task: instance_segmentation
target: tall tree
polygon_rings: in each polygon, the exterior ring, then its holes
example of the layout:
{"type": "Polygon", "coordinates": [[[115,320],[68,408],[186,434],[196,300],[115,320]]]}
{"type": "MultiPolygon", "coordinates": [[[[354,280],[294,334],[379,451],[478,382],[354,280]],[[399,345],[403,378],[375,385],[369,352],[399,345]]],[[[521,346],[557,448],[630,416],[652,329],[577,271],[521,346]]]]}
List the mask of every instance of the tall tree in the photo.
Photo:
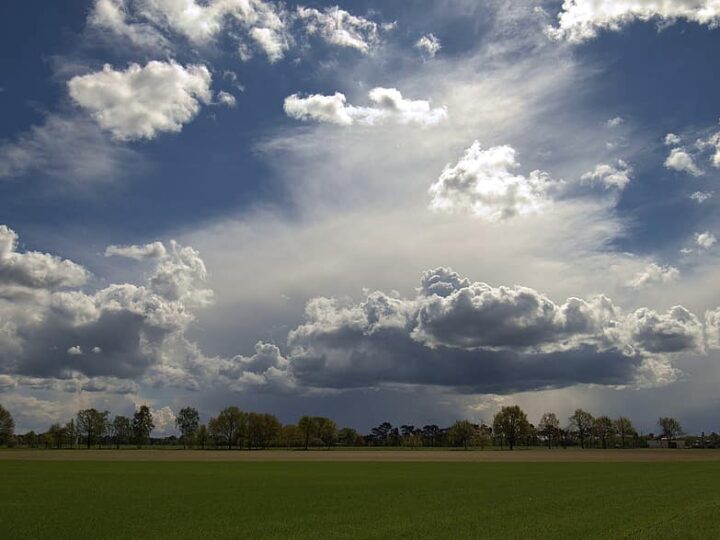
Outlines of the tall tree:
{"type": "Polygon", "coordinates": [[[127,444],[131,439],[133,434],[131,421],[127,416],[118,415],[113,419],[112,426],[112,436],[117,449],[119,449],[122,444],[127,444]]]}
{"type": "Polygon", "coordinates": [[[228,449],[232,449],[233,445],[241,444],[246,435],[247,429],[247,415],[234,406],[223,409],[217,417],[210,420],[208,427],[213,437],[223,444],[228,446],[228,449]]]}
{"type": "Polygon", "coordinates": [[[199,426],[199,414],[196,408],[186,407],[180,410],[175,421],[180,432],[184,448],[189,443],[191,444],[195,434],[199,426]]]}
{"type": "Polygon", "coordinates": [[[591,431],[593,423],[593,417],[590,413],[580,409],[576,409],[572,416],[569,419],[571,428],[577,435],[581,445],[581,448],[585,448],[585,442],[591,431]]]}
{"type": "Polygon", "coordinates": [[[658,419],[658,426],[661,428],[663,436],[667,438],[667,445],[669,449],[672,445],[673,439],[674,439],[683,432],[680,423],[675,418],[671,417],[662,417],[658,419]]]}
{"type": "Polygon", "coordinates": [[[317,427],[318,438],[329,448],[334,444],[337,438],[337,425],[333,420],[323,417],[317,417],[314,419],[317,427]]]}
{"type": "Polygon", "coordinates": [[[148,441],[150,434],[155,427],[152,415],[148,406],[142,405],[134,414],[132,422],[132,431],[135,442],[139,448],[148,441]]]}
{"type": "Polygon", "coordinates": [[[547,412],[542,415],[542,416],[538,426],[539,433],[545,437],[547,442],[548,448],[551,448],[553,440],[557,440],[560,424],[559,420],[555,413],[547,412]]]}
{"type": "Polygon", "coordinates": [[[594,419],[592,429],[594,434],[601,442],[602,448],[606,449],[609,441],[611,440],[614,435],[614,424],[611,418],[605,416],[601,416],[594,419]]]}
{"type": "Polygon", "coordinates": [[[65,443],[67,438],[67,432],[66,428],[57,423],[51,425],[49,429],[47,434],[49,438],[51,443],[54,447],[58,449],[62,447],[65,443]]]}
{"type": "Polygon", "coordinates": [[[422,431],[422,435],[424,439],[429,441],[431,447],[435,447],[441,433],[439,426],[432,424],[434,425],[427,425],[423,426],[422,431]]]}
{"type": "Polygon", "coordinates": [[[298,422],[298,426],[301,431],[303,435],[304,439],[305,451],[309,448],[310,439],[315,433],[317,429],[316,424],[314,418],[306,415],[301,417],[298,422]]]}
{"type": "Polygon", "coordinates": [[[247,414],[247,446],[249,450],[253,447],[260,448],[265,448],[273,442],[277,440],[281,428],[281,424],[275,416],[270,414],[252,413],[247,414]]]}
{"type": "Polygon", "coordinates": [[[346,427],[339,430],[338,435],[338,441],[341,445],[350,447],[353,446],[359,446],[362,440],[362,438],[355,429],[346,427]]]}
{"type": "Polygon", "coordinates": [[[475,428],[468,420],[463,420],[461,421],[457,421],[450,427],[449,434],[452,444],[459,446],[463,446],[466,451],[468,446],[476,432],[475,428]]]}
{"type": "Polygon", "coordinates": [[[206,425],[202,423],[195,434],[195,444],[200,446],[203,451],[206,447],[210,439],[210,434],[206,425]]]}
{"type": "Polygon", "coordinates": [[[11,445],[13,439],[15,427],[14,420],[10,412],[1,405],[0,406],[0,446],[6,446],[11,445]]]}
{"type": "Polygon", "coordinates": [[[627,438],[632,436],[635,434],[635,430],[630,419],[626,417],[619,417],[614,423],[616,433],[620,437],[622,446],[625,449],[627,438]]]}
{"type": "Polygon", "coordinates": [[[526,414],[518,405],[502,407],[501,411],[495,415],[493,423],[493,428],[496,434],[502,437],[508,444],[511,451],[518,440],[530,431],[530,426],[526,414]]]}
{"type": "Polygon", "coordinates": [[[106,434],[108,426],[108,420],[109,412],[105,411],[101,412],[93,408],[81,410],[77,413],[76,424],[77,430],[80,436],[85,438],[86,444],[88,449],[94,444],[99,444],[101,440],[106,434]]]}

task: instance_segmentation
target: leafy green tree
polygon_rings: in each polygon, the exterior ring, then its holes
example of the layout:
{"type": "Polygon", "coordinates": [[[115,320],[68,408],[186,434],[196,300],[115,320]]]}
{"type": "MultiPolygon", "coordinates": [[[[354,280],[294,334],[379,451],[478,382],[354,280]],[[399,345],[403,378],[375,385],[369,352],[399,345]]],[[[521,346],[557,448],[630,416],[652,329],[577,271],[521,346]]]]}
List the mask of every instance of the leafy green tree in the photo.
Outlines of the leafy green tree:
{"type": "Polygon", "coordinates": [[[337,425],[333,420],[323,417],[315,417],[314,419],[317,431],[317,436],[328,449],[334,444],[337,438],[337,425]]]}
{"type": "Polygon", "coordinates": [[[672,443],[675,438],[682,433],[682,429],[680,423],[675,418],[671,417],[662,417],[658,419],[657,425],[661,428],[663,436],[667,438],[667,444],[668,448],[672,448],[672,443]]]}
{"type": "Polygon", "coordinates": [[[439,439],[441,434],[441,430],[438,425],[427,425],[423,426],[422,431],[422,435],[423,439],[430,442],[430,447],[435,447],[439,439]]]}
{"type": "Polygon", "coordinates": [[[150,409],[147,405],[143,405],[133,414],[132,427],[133,439],[139,448],[148,441],[150,434],[155,427],[150,409]]]}
{"type": "Polygon", "coordinates": [[[194,436],[198,429],[199,425],[199,414],[196,408],[186,407],[180,410],[175,421],[180,432],[184,447],[193,440],[194,436]]]}
{"type": "Polygon", "coordinates": [[[615,430],[621,441],[622,447],[625,448],[627,439],[634,436],[636,432],[634,428],[630,419],[626,417],[621,417],[614,421],[615,430]]]}
{"type": "Polygon", "coordinates": [[[553,440],[557,440],[560,426],[560,422],[555,413],[547,412],[542,415],[542,416],[538,426],[539,433],[545,437],[547,442],[548,448],[551,448],[553,440]]]}
{"type": "Polygon", "coordinates": [[[109,412],[105,411],[101,412],[91,407],[90,409],[80,410],[77,415],[76,422],[77,430],[80,436],[85,438],[86,444],[88,449],[94,444],[99,444],[101,440],[106,434],[108,426],[108,420],[109,412]]]}
{"type": "Polygon", "coordinates": [[[605,416],[601,416],[594,419],[592,429],[594,434],[600,441],[603,449],[606,449],[609,441],[614,437],[614,423],[611,418],[605,416]]]}
{"type": "Polygon", "coordinates": [[[206,425],[203,424],[199,426],[194,438],[195,444],[199,446],[204,450],[209,442],[210,438],[210,434],[206,425]]]}
{"type": "Polygon", "coordinates": [[[50,441],[51,445],[58,449],[62,447],[65,443],[67,439],[67,432],[66,428],[57,423],[51,425],[47,433],[50,441]]]}
{"type": "Polygon", "coordinates": [[[463,446],[466,451],[469,445],[476,433],[475,427],[467,420],[463,420],[461,421],[457,421],[449,428],[449,436],[452,443],[457,446],[463,446]]]}
{"type": "Polygon", "coordinates": [[[247,415],[241,411],[236,407],[232,406],[224,409],[219,413],[217,417],[210,420],[208,427],[212,436],[222,444],[227,445],[228,449],[232,449],[233,445],[241,444],[247,433],[247,415]]]}
{"type": "Polygon", "coordinates": [[[589,413],[581,409],[577,409],[569,419],[571,429],[576,433],[581,445],[581,448],[585,448],[585,442],[588,436],[590,435],[593,424],[593,416],[589,413]]]}
{"type": "Polygon", "coordinates": [[[303,433],[297,425],[293,424],[288,424],[283,426],[282,425],[278,438],[279,444],[284,447],[301,447],[304,443],[303,433]]]}
{"type": "Polygon", "coordinates": [[[298,426],[302,433],[304,438],[304,444],[306,451],[309,447],[310,440],[317,430],[317,427],[314,418],[309,416],[302,416],[298,422],[298,426]]]}
{"type": "Polygon", "coordinates": [[[10,412],[1,405],[0,406],[0,446],[9,446],[12,442],[14,435],[15,425],[14,420],[10,412]]]}
{"type": "Polygon", "coordinates": [[[493,427],[494,432],[507,442],[511,450],[521,438],[527,435],[530,431],[530,424],[525,413],[518,405],[502,407],[501,411],[494,416],[493,427]]]}
{"type": "Polygon", "coordinates": [[[337,439],[339,443],[345,446],[351,447],[352,446],[360,446],[361,444],[362,438],[356,430],[352,428],[346,427],[339,430],[337,439]]]}
{"type": "Polygon", "coordinates": [[[74,419],[71,419],[65,426],[66,434],[68,443],[71,448],[73,448],[77,445],[78,435],[76,424],[74,419]]]}
{"type": "Polygon", "coordinates": [[[113,420],[111,430],[112,428],[112,437],[118,450],[122,444],[126,444],[129,442],[133,435],[132,425],[130,420],[127,416],[117,415],[113,420]]]}
{"type": "Polygon", "coordinates": [[[265,448],[278,438],[281,428],[281,424],[275,416],[270,414],[252,413],[247,414],[247,445],[249,450],[253,447],[260,448],[265,448]]]}

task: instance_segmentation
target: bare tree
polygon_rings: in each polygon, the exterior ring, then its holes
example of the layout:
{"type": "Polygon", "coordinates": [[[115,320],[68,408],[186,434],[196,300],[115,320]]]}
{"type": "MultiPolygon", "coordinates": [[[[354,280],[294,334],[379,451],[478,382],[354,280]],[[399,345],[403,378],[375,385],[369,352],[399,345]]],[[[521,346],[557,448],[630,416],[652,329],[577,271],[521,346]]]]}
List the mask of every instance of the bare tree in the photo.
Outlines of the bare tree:
{"type": "Polygon", "coordinates": [[[591,431],[593,423],[593,416],[589,413],[581,409],[577,409],[569,419],[571,428],[577,435],[581,445],[581,448],[585,448],[585,441],[591,431]]]}
{"type": "Polygon", "coordinates": [[[14,434],[15,425],[14,420],[10,412],[1,405],[0,406],[0,446],[9,445],[11,444],[14,434]]]}
{"type": "Polygon", "coordinates": [[[616,433],[620,437],[622,446],[625,449],[627,438],[632,436],[635,434],[635,430],[630,419],[626,417],[619,417],[614,423],[616,433]]]}
{"type": "Polygon", "coordinates": [[[668,448],[671,448],[673,440],[682,433],[682,429],[680,423],[675,418],[671,417],[662,417],[658,419],[657,425],[662,429],[663,436],[667,438],[667,444],[668,448]]]}
{"type": "Polygon", "coordinates": [[[560,423],[555,413],[546,412],[542,416],[538,426],[538,431],[546,438],[548,447],[551,448],[553,439],[556,439],[559,429],[560,423]]]}

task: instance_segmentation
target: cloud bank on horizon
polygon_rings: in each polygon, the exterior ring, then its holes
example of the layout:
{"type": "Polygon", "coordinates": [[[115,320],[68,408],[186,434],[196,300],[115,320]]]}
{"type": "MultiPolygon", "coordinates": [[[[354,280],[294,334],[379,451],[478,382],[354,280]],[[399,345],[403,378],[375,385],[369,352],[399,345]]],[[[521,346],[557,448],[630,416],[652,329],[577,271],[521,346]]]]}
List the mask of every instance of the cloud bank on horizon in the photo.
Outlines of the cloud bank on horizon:
{"type": "MultiPolygon", "coordinates": [[[[388,418],[436,423],[479,413],[489,403],[518,399],[536,416],[555,407],[561,415],[578,406],[611,408],[626,398],[641,426],[662,413],[691,416],[686,425],[708,428],[720,347],[716,190],[720,175],[720,104],[703,55],[720,47],[720,7],[710,0],[567,0],[563,2],[429,2],[414,6],[310,4],[261,0],[91,0],[63,15],[76,31],[69,43],[28,33],[15,35],[53,61],[9,65],[0,104],[8,119],[0,137],[0,402],[18,410],[19,428],[40,428],[86,404],[122,412],[146,402],[158,413],[160,431],[171,432],[175,410],[193,403],[206,415],[229,403],[270,410],[290,421],[297,412],[337,411],[338,420],[364,427],[388,418]],[[657,41],[665,52],[640,65],[632,53],[615,59],[619,40],[651,51],[657,41]],[[648,88],[647,81],[667,77],[677,63],[687,76],[648,88]],[[412,395],[422,396],[428,407],[412,407],[412,395]]],[[[33,12],[16,13],[20,28],[35,21],[33,12]]]]}

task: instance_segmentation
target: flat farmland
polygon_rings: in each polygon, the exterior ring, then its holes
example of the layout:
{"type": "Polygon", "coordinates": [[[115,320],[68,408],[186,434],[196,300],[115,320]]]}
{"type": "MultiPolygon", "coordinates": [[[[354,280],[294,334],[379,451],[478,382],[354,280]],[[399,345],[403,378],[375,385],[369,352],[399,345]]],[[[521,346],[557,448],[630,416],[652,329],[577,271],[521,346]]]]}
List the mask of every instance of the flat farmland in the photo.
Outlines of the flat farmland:
{"type": "Polygon", "coordinates": [[[0,461],[16,460],[31,461],[136,461],[246,462],[289,461],[314,462],[603,462],[720,462],[720,450],[636,449],[628,450],[564,449],[518,449],[513,451],[444,449],[389,449],[367,448],[363,449],[303,450],[231,450],[129,449],[18,450],[0,450],[0,461]]]}
{"type": "MultiPolygon", "coordinates": [[[[58,454],[52,459],[25,460],[5,451],[0,462],[0,520],[3,538],[557,538],[717,538],[720,534],[720,460],[702,461],[695,456],[716,455],[712,452],[675,452],[692,457],[692,462],[669,458],[630,462],[592,461],[593,452],[566,452],[578,456],[573,461],[467,460],[469,455],[521,455],[531,459],[536,451],[500,452],[425,452],[422,461],[407,459],[416,452],[386,452],[407,458],[390,462],[379,452],[324,452],[324,460],[314,452],[295,452],[301,458],[267,460],[271,452],[224,452],[225,460],[206,460],[215,454],[206,452],[205,461],[170,461],[155,450],[142,451],[99,451],[107,456],[103,461],[84,451],[68,451],[85,457],[71,461],[58,459],[63,452],[23,452],[26,456],[58,454]],[[263,461],[249,461],[244,455],[265,456],[263,461]],[[363,454],[364,460],[348,460],[356,454],[363,454]]],[[[177,451],[178,459],[194,453],[177,451]]]]}

